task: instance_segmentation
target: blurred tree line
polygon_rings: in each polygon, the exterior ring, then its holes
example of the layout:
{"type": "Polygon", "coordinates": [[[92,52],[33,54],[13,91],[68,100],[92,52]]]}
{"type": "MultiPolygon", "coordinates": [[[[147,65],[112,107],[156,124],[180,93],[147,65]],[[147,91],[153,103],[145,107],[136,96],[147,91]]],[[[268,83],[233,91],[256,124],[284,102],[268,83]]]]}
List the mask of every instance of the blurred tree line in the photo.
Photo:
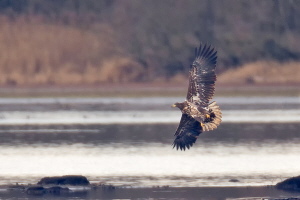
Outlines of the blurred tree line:
{"type": "MultiPolygon", "coordinates": [[[[75,70],[83,73],[83,68],[89,68],[93,69],[90,74],[98,73],[111,78],[103,78],[99,80],[105,82],[123,80],[123,82],[130,81],[150,81],[161,77],[167,80],[179,74],[186,74],[193,59],[194,48],[201,42],[212,44],[218,51],[218,66],[219,72],[223,72],[229,68],[237,67],[243,64],[260,60],[273,60],[282,62],[292,60],[299,60],[300,56],[300,0],[222,0],[116,0],[0,0],[0,10],[1,16],[5,16],[6,22],[14,23],[21,20],[23,24],[45,24],[53,26],[66,27],[78,30],[78,39],[74,38],[74,42],[80,40],[80,33],[85,32],[92,35],[89,40],[82,40],[92,48],[79,44],[71,47],[64,52],[67,56],[52,63],[49,61],[48,65],[59,65],[62,59],[72,59],[73,54],[76,61],[68,65],[78,65],[75,70]],[[74,48],[84,49],[90,53],[74,52],[74,48]],[[133,76],[127,79],[123,77],[117,72],[133,76]],[[82,58],[78,62],[79,56],[86,56],[86,61],[82,58]],[[106,66],[105,70],[97,70],[106,66]],[[122,60],[116,61],[117,57],[122,60]]],[[[39,56],[38,66],[43,67],[43,58],[39,56]]],[[[47,37],[51,44],[57,37],[47,37]]],[[[30,63],[34,63],[36,71],[37,62],[35,57],[30,63]]],[[[0,64],[5,65],[8,61],[2,62],[0,57],[0,64]]],[[[58,43],[63,43],[64,39],[62,37],[58,43]]],[[[61,32],[62,36],[68,32],[61,32]]],[[[59,33],[54,31],[54,35],[59,33]]]]}

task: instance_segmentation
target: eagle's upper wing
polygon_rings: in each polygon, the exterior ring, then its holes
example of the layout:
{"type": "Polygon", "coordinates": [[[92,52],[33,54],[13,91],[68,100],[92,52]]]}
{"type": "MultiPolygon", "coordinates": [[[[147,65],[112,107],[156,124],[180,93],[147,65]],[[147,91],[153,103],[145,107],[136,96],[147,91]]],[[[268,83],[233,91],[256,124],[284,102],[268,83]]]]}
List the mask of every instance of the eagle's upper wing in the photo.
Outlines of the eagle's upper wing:
{"type": "Polygon", "coordinates": [[[216,77],[215,71],[217,58],[217,53],[214,49],[209,46],[205,45],[200,45],[200,47],[195,49],[195,59],[192,64],[190,70],[189,80],[189,84],[187,96],[187,100],[196,104],[201,105],[206,107],[214,94],[215,85],[216,77]]]}
{"type": "Polygon", "coordinates": [[[200,123],[190,116],[186,114],[182,114],[181,120],[179,125],[175,133],[176,138],[175,139],[173,144],[173,148],[176,147],[178,151],[178,149],[184,150],[187,148],[189,149],[195,142],[197,140],[197,136],[202,132],[202,128],[200,124],[200,123]]]}

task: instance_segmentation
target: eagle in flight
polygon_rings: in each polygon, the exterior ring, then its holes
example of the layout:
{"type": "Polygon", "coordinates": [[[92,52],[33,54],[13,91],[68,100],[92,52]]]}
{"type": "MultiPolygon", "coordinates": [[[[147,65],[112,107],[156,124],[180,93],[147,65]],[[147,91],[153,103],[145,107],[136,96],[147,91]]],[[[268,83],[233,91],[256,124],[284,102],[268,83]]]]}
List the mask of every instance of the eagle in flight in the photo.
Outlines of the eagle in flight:
{"type": "Polygon", "coordinates": [[[204,131],[208,131],[213,130],[217,128],[221,122],[222,114],[220,109],[214,100],[211,104],[210,101],[214,95],[216,76],[215,72],[217,59],[217,52],[211,46],[205,45],[200,44],[199,48],[195,48],[195,58],[190,68],[189,77],[189,84],[188,89],[187,96],[185,101],[181,103],[176,103],[171,107],[176,107],[180,109],[182,113],[182,116],[178,127],[175,133],[175,139],[173,144],[173,148],[182,150],[189,149],[196,141],[198,136],[204,131]]]}

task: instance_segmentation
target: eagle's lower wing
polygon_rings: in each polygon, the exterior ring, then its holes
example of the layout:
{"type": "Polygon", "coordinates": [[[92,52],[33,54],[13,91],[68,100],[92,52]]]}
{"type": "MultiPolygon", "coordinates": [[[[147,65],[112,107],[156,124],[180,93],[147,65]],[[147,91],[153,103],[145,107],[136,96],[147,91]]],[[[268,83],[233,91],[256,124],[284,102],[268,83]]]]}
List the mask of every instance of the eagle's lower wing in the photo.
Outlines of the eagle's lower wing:
{"type": "Polygon", "coordinates": [[[206,107],[214,94],[216,77],[215,71],[217,58],[217,53],[214,49],[209,46],[205,45],[200,45],[200,47],[195,49],[195,59],[192,64],[190,70],[189,80],[189,84],[187,96],[187,100],[196,104],[201,105],[206,107]]]}
{"type": "Polygon", "coordinates": [[[179,125],[175,133],[176,138],[175,139],[173,145],[173,149],[175,146],[178,151],[179,147],[181,150],[185,150],[187,147],[188,149],[196,142],[197,138],[202,131],[202,127],[201,127],[200,123],[190,116],[186,114],[182,114],[181,120],[179,125]]]}

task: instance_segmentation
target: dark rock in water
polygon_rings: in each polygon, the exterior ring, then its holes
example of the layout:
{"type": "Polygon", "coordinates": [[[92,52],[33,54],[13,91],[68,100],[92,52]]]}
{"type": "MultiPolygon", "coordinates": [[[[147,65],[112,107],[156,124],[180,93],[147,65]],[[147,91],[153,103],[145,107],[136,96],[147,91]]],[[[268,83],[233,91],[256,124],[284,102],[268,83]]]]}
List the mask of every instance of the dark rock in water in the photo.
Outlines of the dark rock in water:
{"type": "Polygon", "coordinates": [[[30,195],[43,195],[46,191],[44,187],[38,186],[34,186],[27,188],[26,193],[30,195]]]}
{"type": "Polygon", "coordinates": [[[17,182],[16,185],[10,185],[8,186],[8,190],[25,190],[25,186],[21,185],[20,186],[17,182]]]}
{"type": "Polygon", "coordinates": [[[261,200],[300,200],[300,198],[294,197],[291,197],[287,198],[264,198],[261,200]]]}
{"type": "Polygon", "coordinates": [[[102,184],[98,186],[103,190],[115,190],[115,186],[112,185],[108,185],[102,184]]]}
{"type": "Polygon", "coordinates": [[[298,177],[293,177],[285,180],[276,184],[276,188],[278,189],[287,190],[291,190],[300,191],[300,176],[296,176],[298,177]]]}
{"type": "Polygon", "coordinates": [[[77,175],[66,175],[68,176],[52,177],[45,177],[41,179],[38,183],[40,185],[78,185],[85,186],[90,184],[87,178],[83,176],[77,175]]]}
{"type": "Polygon", "coordinates": [[[241,182],[237,179],[230,179],[229,182],[241,182]]]}
{"type": "Polygon", "coordinates": [[[55,186],[47,188],[40,186],[31,186],[26,189],[26,193],[29,195],[42,195],[47,193],[50,194],[60,194],[64,192],[68,192],[70,191],[69,188],[59,187],[61,186],[55,186]]]}
{"type": "Polygon", "coordinates": [[[54,186],[54,187],[47,188],[45,189],[46,191],[44,192],[54,194],[59,194],[64,192],[68,192],[71,190],[68,188],[66,188],[58,186],[54,186]]]}

